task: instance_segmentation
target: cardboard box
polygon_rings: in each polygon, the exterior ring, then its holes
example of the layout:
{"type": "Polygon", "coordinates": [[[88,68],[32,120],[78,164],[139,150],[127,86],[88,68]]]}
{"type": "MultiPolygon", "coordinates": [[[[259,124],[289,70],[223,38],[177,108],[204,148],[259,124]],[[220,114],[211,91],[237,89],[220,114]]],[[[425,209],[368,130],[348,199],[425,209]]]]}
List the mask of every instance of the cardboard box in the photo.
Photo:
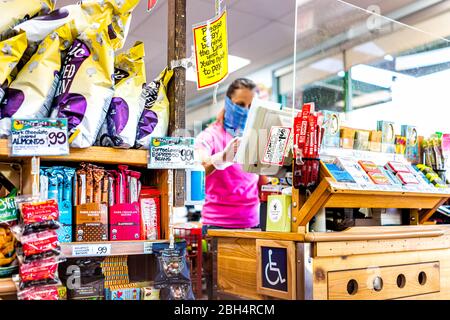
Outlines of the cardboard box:
{"type": "Polygon", "coordinates": [[[381,148],[382,132],[380,131],[372,130],[374,131],[370,131],[369,138],[369,151],[377,152],[381,152],[381,148]]]}
{"type": "Polygon", "coordinates": [[[289,195],[268,195],[267,212],[267,223],[266,230],[269,231],[287,232],[291,232],[291,207],[292,197],[289,195]]]}
{"type": "Polygon", "coordinates": [[[108,241],[108,208],[106,204],[94,203],[88,203],[82,205],[76,206],[75,211],[76,209],[75,220],[76,225],[75,232],[75,241],[83,242],[84,241],[90,242],[91,241],[108,241]]]}
{"type": "Polygon", "coordinates": [[[141,218],[139,208],[139,204],[140,203],[136,202],[131,204],[117,204],[109,208],[109,219],[110,227],[109,238],[111,241],[120,240],[139,240],[141,237],[141,218]]]}
{"type": "Polygon", "coordinates": [[[354,143],[355,133],[355,129],[349,128],[341,128],[340,131],[341,143],[341,147],[345,149],[353,149],[354,143]]]}

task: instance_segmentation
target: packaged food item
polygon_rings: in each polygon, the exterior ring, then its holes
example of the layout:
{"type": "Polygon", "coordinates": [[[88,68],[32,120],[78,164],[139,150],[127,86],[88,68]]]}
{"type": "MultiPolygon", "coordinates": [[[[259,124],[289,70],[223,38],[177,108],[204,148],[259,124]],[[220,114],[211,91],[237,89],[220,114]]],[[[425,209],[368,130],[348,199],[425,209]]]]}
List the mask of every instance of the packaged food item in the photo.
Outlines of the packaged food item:
{"type": "Polygon", "coordinates": [[[6,197],[2,198],[0,198],[0,226],[4,226],[9,224],[18,220],[19,216],[19,212],[16,203],[15,198],[17,194],[17,189],[13,189],[6,197]]]}
{"type": "Polygon", "coordinates": [[[392,161],[391,161],[386,164],[385,168],[392,171],[392,172],[397,173],[401,172],[404,173],[410,173],[410,171],[407,165],[400,162],[392,161]]]}
{"type": "Polygon", "coordinates": [[[8,31],[13,27],[23,21],[30,19],[30,18],[40,14],[45,14],[49,12],[54,9],[55,4],[55,0],[27,0],[26,4],[21,0],[9,0],[0,2],[0,11],[2,14],[0,20],[0,34],[8,36],[11,34],[8,31]]]}
{"type": "Polygon", "coordinates": [[[58,221],[59,217],[59,213],[57,201],[53,199],[42,201],[26,201],[22,202],[23,199],[30,200],[23,197],[18,197],[16,201],[20,211],[23,224],[23,229],[22,234],[24,235],[49,229],[58,229],[60,225],[58,221]]]}
{"type": "Polygon", "coordinates": [[[81,241],[79,242],[88,241],[108,241],[108,209],[106,204],[96,203],[87,203],[83,205],[76,206],[75,219],[75,241],[81,241]]]}
{"type": "Polygon", "coordinates": [[[183,283],[190,284],[190,269],[186,257],[186,244],[185,240],[180,242],[176,242],[174,248],[170,248],[168,243],[154,243],[152,249],[158,260],[157,269],[155,280],[156,285],[170,281],[172,283],[183,283]]]}
{"type": "Polygon", "coordinates": [[[167,135],[169,119],[169,103],[167,95],[167,86],[173,74],[173,71],[166,68],[160,74],[158,78],[143,88],[140,103],[144,106],[141,107],[142,113],[137,127],[136,144],[137,148],[149,149],[151,137],[163,137],[167,135]]]}
{"type": "Polygon", "coordinates": [[[416,167],[424,176],[427,181],[436,187],[440,188],[444,188],[448,186],[445,183],[434,170],[430,167],[423,164],[418,164],[416,167]]]}
{"type": "Polygon", "coordinates": [[[368,172],[369,177],[370,177],[375,184],[382,185],[389,185],[391,184],[389,178],[382,173],[380,172],[368,172]]]}
{"type": "Polygon", "coordinates": [[[369,140],[370,138],[369,145],[369,151],[377,152],[381,152],[382,133],[383,132],[379,131],[373,130],[374,131],[370,131],[369,140]]]}
{"type": "Polygon", "coordinates": [[[341,140],[341,147],[345,149],[353,149],[354,143],[355,133],[355,129],[349,128],[341,128],[341,134],[340,132],[341,140]]]}
{"type": "Polygon", "coordinates": [[[406,150],[406,137],[398,135],[396,135],[395,138],[395,153],[398,154],[405,154],[406,150]]]}
{"type": "Polygon", "coordinates": [[[72,147],[85,148],[93,145],[110,105],[113,93],[114,53],[106,31],[105,20],[100,23],[95,23],[77,38],[68,52],[64,62],[61,77],[53,104],[51,118],[68,118],[69,141],[72,147]]]}
{"type": "Polygon", "coordinates": [[[61,300],[59,291],[60,286],[56,285],[44,285],[35,287],[37,286],[27,288],[23,290],[18,291],[17,296],[19,300],[61,300]]]}
{"type": "Polygon", "coordinates": [[[395,153],[395,136],[394,123],[392,122],[379,120],[378,122],[377,120],[377,130],[380,131],[382,136],[381,141],[381,151],[385,153],[395,153]]]}
{"type": "Polygon", "coordinates": [[[59,79],[59,72],[61,68],[61,52],[67,49],[70,45],[72,41],[72,36],[70,27],[67,23],[55,31],[49,34],[39,46],[37,51],[25,65],[18,74],[15,79],[5,91],[5,97],[1,104],[2,118],[0,121],[0,135],[9,137],[11,125],[11,118],[34,119],[41,118],[45,118],[49,116],[51,106],[59,79]]]}
{"type": "Polygon", "coordinates": [[[412,184],[419,184],[419,182],[416,177],[412,173],[408,172],[399,172],[398,171],[397,176],[403,184],[407,184],[405,185],[412,184]]]}
{"type": "Polygon", "coordinates": [[[378,167],[374,162],[370,161],[366,161],[360,160],[358,162],[364,170],[365,171],[368,173],[371,172],[376,173],[380,173],[380,171],[378,167]]]}
{"type": "Polygon", "coordinates": [[[140,102],[140,96],[146,81],[146,74],[144,60],[145,51],[143,42],[136,42],[132,48],[127,52],[117,55],[115,59],[115,91],[106,120],[99,135],[100,145],[124,148],[130,148],[134,146],[136,138],[136,130],[139,119],[141,115],[143,106],[140,102]]]}
{"type": "Polygon", "coordinates": [[[142,240],[155,240],[160,239],[160,193],[157,189],[149,187],[142,187],[139,200],[141,217],[141,234],[142,240]]]}
{"type": "MultiPolygon", "coordinates": [[[[0,42],[0,101],[4,98],[5,92],[5,88],[7,88],[12,81],[10,74],[14,69],[21,58],[27,47],[27,40],[26,35],[23,31],[17,35],[13,37],[0,42]]],[[[0,6],[2,5],[0,2],[0,6]]]]}
{"type": "Polygon", "coordinates": [[[34,233],[21,237],[20,241],[22,245],[23,257],[23,262],[26,263],[40,259],[46,258],[59,255],[61,253],[61,249],[56,231],[52,230],[47,230],[40,232],[34,233]]]}
{"type": "Polygon", "coordinates": [[[58,300],[67,300],[67,287],[62,285],[58,286],[57,291],[58,289],[58,300]]]}
{"type": "Polygon", "coordinates": [[[354,149],[359,150],[369,150],[369,141],[370,133],[369,131],[361,130],[356,130],[355,132],[354,149]]]}
{"type": "Polygon", "coordinates": [[[19,268],[20,282],[19,286],[21,290],[28,288],[32,286],[39,286],[49,284],[59,284],[58,271],[58,265],[60,262],[57,257],[50,258],[38,260],[28,263],[21,264],[19,268]]]}
{"type": "Polygon", "coordinates": [[[139,210],[139,206],[137,202],[133,203],[116,204],[109,208],[109,216],[110,232],[109,237],[111,241],[118,240],[139,240],[141,237],[141,218],[139,210]]]}
{"type": "Polygon", "coordinates": [[[181,283],[178,283],[174,284],[167,284],[159,285],[158,288],[160,288],[160,292],[161,300],[195,300],[195,298],[193,293],[191,284],[181,283]]]}
{"type": "Polygon", "coordinates": [[[16,244],[16,240],[13,233],[7,225],[0,225],[0,266],[2,268],[11,266],[15,263],[16,259],[16,252],[15,248],[16,244]]]}
{"type": "Polygon", "coordinates": [[[142,289],[141,287],[141,291],[142,297],[141,295],[141,300],[160,300],[160,289],[157,289],[153,287],[143,287],[142,289]]]}

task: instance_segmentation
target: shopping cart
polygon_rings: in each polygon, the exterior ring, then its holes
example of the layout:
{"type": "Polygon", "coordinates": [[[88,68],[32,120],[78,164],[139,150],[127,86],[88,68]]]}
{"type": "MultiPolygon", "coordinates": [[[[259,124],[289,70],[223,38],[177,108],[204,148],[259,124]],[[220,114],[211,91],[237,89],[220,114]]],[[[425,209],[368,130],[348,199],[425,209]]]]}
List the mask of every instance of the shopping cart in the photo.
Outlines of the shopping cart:
{"type": "Polygon", "coordinates": [[[202,228],[195,224],[184,224],[180,225],[174,226],[174,235],[176,239],[183,239],[186,241],[187,249],[187,255],[190,262],[190,270],[192,282],[193,290],[197,300],[202,297],[202,228]]]}

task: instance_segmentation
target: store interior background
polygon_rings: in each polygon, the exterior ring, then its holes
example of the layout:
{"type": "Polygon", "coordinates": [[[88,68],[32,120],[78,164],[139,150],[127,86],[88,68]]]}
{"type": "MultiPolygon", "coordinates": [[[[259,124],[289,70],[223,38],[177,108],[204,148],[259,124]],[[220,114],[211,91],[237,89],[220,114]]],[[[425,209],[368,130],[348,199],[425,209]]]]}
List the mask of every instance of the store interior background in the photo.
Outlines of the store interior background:
{"type": "MultiPolygon", "coordinates": [[[[229,83],[237,77],[247,77],[255,81],[260,89],[260,98],[273,100],[291,108],[295,82],[296,108],[303,102],[313,101],[320,110],[334,110],[342,113],[346,125],[357,128],[376,129],[376,120],[388,120],[396,123],[396,131],[400,133],[400,124],[417,125],[420,135],[427,136],[437,131],[444,131],[448,128],[450,100],[450,37],[450,0],[353,0],[349,1],[331,0],[224,0],[228,10],[229,55],[235,56],[230,59],[231,74],[218,88],[217,104],[213,104],[213,89],[197,91],[194,70],[188,70],[186,86],[186,125],[194,136],[210,123],[223,105],[224,93],[229,83]],[[295,74],[293,65],[295,41],[297,45],[295,74]],[[375,17],[367,12],[378,12],[381,17],[375,17]],[[297,31],[295,29],[297,5],[297,31]]],[[[159,0],[151,13],[146,12],[147,1],[142,0],[134,11],[129,34],[124,49],[131,47],[135,41],[144,40],[146,48],[147,81],[153,80],[167,64],[167,1],[159,0]]],[[[188,0],[187,5],[187,57],[192,53],[192,25],[214,17],[214,0],[188,0]]],[[[177,208],[175,223],[187,221],[188,210],[177,208]]],[[[197,217],[201,207],[190,208],[189,218],[197,217]]],[[[77,0],[58,0],[58,7],[75,3],[77,0]]]]}

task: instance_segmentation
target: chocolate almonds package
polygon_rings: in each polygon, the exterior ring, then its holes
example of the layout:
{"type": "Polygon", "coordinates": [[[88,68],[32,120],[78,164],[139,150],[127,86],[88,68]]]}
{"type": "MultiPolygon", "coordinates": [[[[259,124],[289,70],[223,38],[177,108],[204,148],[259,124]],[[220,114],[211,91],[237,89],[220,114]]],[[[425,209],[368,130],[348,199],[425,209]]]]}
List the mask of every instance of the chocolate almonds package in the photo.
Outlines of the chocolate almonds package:
{"type": "Polygon", "coordinates": [[[134,146],[136,137],[136,129],[142,110],[142,104],[140,104],[140,96],[142,88],[146,81],[146,76],[144,59],[145,51],[143,42],[136,42],[134,46],[127,52],[117,55],[115,59],[115,93],[111,103],[110,108],[99,135],[100,145],[124,148],[130,148],[134,146]]]}
{"type": "Polygon", "coordinates": [[[18,24],[35,16],[39,14],[45,14],[53,10],[55,5],[55,0],[10,0],[8,1],[0,1],[0,12],[2,13],[0,17],[0,33],[3,39],[10,36],[11,28],[18,24]]]}
{"type": "Polygon", "coordinates": [[[13,70],[21,58],[27,47],[27,42],[26,33],[22,32],[17,35],[9,39],[0,42],[0,102],[3,98],[5,93],[3,89],[10,84],[11,80],[10,75],[13,70]]]}
{"type": "Polygon", "coordinates": [[[11,122],[11,118],[19,118],[28,119],[45,118],[49,116],[51,106],[59,80],[59,74],[62,63],[62,51],[67,50],[73,41],[70,26],[66,24],[55,31],[49,34],[39,46],[37,51],[25,65],[14,80],[9,87],[5,89],[5,97],[1,104],[2,118],[0,121],[0,136],[7,136],[10,134],[11,122]]]}
{"type": "Polygon", "coordinates": [[[145,149],[149,148],[151,137],[163,137],[167,135],[169,119],[169,101],[167,95],[167,86],[173,74],[173,71],[166,68],[160,73],[159,77],[148,85],[144,86],[141,96],[141,102],[143,105],[143,111],[140,118],[137,129],[136,142],[136,147],[145,149]]]}
{"type": "Polygon", "coordinates": [[[114,53],[107,32],[107,18],[99,24],[95,23],[76,39],[66,56],[61,74],[61,78],[52,107],[51,118],[68,118],[69,141],[72,147],[79,148],[86,148],[93,145],[100,128],[104,121],[113,96],[114,53]]]}

